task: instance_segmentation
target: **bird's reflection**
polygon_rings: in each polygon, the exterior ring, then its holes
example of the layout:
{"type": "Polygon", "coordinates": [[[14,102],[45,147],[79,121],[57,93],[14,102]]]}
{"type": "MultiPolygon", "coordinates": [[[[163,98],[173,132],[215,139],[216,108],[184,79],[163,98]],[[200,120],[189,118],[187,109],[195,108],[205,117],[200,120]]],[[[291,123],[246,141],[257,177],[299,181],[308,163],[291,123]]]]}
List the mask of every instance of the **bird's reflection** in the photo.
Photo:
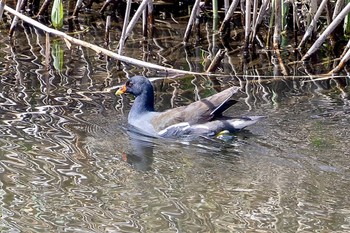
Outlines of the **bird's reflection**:
{"type": "MultiPolygon", "coordinates": [[[[247,130],[243,130],[234,135],[227,135],[222,137],[212,138],[197,137],[191,140],[178,140],[180,141],[173,140],[171,144],[172,147],[188,148],[194,153],[203,156],[215,156],[222,157],[227,159],[227,155],[223,157],[224,154],[230,154],[231,159],[239,155],[241,153],[235,149],[245,143],[247,139],[254,136],[247,130]]],[[[131,165],[135,170],[142,171],[147,171],[152,170],[152,164],[154,160],[154,150],[156,146],[159,150],[164,144],[169,145],[167,140],[152,137],[143,134],[138,130],[129,125],[127,132],[129,137],[130,147],[123,155],[122,159],[131,165]]]]}
{"type": "Polygon", "coordinates": [[[141,171],[146,171],[151,170],[153,161],[153,153],[155,144],[154,143],[155,138],[150,137],[142,134],[135,128],[131,126],[129,126],[127,130],[127,133],[129,137],[130,141],[130,149],[126,152],[128,153],[123,154],[123,160],[130,164],[134,169],[141,171]]]}

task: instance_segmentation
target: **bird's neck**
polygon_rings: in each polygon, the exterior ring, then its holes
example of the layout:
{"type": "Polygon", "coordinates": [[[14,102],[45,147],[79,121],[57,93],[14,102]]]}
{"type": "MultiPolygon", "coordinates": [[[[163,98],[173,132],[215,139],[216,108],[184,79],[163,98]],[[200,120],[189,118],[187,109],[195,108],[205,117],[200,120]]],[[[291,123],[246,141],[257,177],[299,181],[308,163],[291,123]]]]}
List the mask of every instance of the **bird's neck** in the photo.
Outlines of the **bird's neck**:
{"type": "Polygon", "coordinates": [[[142,94],[136,97],[129,114],[129,118],[133,117],[135,118],[140,116],[140,115],[145,113],[154,111],[154,99],[153,88],[152,90],[143,92],[142,94]]]}

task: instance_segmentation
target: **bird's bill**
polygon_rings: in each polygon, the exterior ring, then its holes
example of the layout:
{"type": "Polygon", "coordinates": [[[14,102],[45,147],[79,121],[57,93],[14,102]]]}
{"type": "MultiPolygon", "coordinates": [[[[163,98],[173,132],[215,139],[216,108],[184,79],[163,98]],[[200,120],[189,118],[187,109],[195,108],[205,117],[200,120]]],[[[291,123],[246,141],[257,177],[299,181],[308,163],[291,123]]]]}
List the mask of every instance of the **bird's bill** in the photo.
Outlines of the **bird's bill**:
{"type": "Polygon", "coordinates": [[[126,85],[123,85],[122,87],[117,90],[115,94],[118,95],[124,94],[125,93],[127,89],[126,85]]]}

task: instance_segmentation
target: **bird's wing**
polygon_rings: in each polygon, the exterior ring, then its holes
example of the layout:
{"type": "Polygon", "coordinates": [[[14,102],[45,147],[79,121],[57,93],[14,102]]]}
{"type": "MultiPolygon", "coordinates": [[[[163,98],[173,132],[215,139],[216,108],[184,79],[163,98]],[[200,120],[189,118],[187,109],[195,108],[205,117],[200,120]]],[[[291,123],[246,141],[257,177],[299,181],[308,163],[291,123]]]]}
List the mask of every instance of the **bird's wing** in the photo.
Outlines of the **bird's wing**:
{"type": "Polygon", "coordinates": [[[187,122],[192,125],[194,124],[198,124],[207,122],[211,120],[216,116],[218,116],[227,109],[235,103],[237,102],[229,99],[240,89],[237,87],[231,87],[223,91],[215,94],[211,96],[195,102],[188,105],[168,110],[159,114],[152,119],[152,123],[157,132],[158,131],[162,130],[172,125],[181,123],[182,122],[187,122]]]}

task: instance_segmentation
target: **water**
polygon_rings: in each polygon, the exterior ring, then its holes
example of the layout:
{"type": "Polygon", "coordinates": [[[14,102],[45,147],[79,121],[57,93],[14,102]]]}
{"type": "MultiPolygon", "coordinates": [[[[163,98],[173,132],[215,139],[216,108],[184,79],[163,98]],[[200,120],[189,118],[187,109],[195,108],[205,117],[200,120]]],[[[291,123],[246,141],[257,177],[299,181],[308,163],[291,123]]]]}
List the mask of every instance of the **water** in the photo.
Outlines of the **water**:
{"type": "MultiPolygon", "coordinates": [[[[188,76],[175,79],[154,81],[157,109],[165,109],[189,103],[233,84],[244,87],[237,97],[240,101],[235,108],[228,111],[227,115],[266,115],[266,119],[227,140],[209,139],[198,139],[191,141],[174,141],[146,138],[128,133],[126,129],[126,117],[132,101],[131,96],[117,97],[112,92],[127,79],[124,72],[116,70],[114,63],[87,49],[73,46],[71,50],[64,49],[64,62],[59,73],[52,64],[45,66],[45,37],[36,29],[20,26],[12,44],[4,34],[0,33],[0,78],[0,193],[1,219],[0,228],[2,232],[350,232],[349,167],[349,120],[348,79],[310,82],[308,78],[295,78],[281,79],[272,77],[267,81],[258,75],[272,75],[276,70],[262,57],[246,66],[239,65],[242,61],[239,53],[230,55],[233,60],[226,59],[219,72],[231,73],[231,77],[210,78],[203,76],[188,76]],[[246,77],[232,75],[245,73],[246,77]],[[251,79],[247,84],[243,78],[251,79]]],[[[139,44],[140,38],[136,33],[128,42],[127,55],[138,58],[143,56],[156,63],[196,71],[205,71],[201,53],[207,54],[205,46],[173,49],[182,41],[177,29],[184,25],[171,29],[160,25],[159,36],[148,44],[145,54],[139,44]]],[[[102,45],[102,27],[95,26],[77,37],[102,45]]],[[[146,73],[151,77],[164,77],[163,74],[127,65],[124,70],[129,75],[146,73]]],[[[300,67],[292,67],[296,74],[305,75],[300,67]]]]}

